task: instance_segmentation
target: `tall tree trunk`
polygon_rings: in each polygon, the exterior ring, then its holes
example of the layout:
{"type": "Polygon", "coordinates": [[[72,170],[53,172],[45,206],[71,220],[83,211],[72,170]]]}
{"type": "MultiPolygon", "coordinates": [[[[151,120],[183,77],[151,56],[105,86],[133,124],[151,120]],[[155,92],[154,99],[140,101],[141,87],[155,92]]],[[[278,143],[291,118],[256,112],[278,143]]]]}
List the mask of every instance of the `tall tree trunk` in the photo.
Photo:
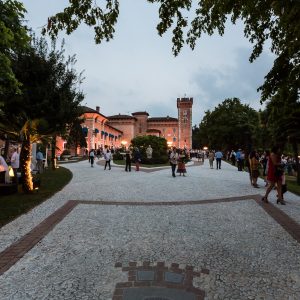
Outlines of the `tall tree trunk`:
{"type": "Polygon", "coordinates": [[[23,191],[27,193],[29,193],[33,191],[33,183],[30,165],[31,167],[31,149],[30,136],[26,136],[23,141],[22,143],[22,147],[20,155],[20,163],[21,169],[22,183],[23,191]]]}
{"type": "Polygon", "coordinates": [[[56,136],[55,134],[52,138],[51,145],[51,160],[52,170],[56,170],[56,154],[55,156],[56,148],[56,136]]]}
{"type": "Polygon", "coordinates": [[[298,154],[298,148],[297,141],[293,141],[292,144],[294,155],[296,163],[297,177],[297,184],[300,185],[300,168],[298,154]]]}

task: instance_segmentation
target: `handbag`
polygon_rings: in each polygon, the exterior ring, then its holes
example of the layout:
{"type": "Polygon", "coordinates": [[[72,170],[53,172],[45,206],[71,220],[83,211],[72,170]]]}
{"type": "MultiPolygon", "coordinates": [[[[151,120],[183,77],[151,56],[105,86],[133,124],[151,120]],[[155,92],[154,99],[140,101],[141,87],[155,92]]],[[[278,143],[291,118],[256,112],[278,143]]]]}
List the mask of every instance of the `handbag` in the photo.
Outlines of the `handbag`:
{"type": "Polygon", "coordinates": [[[275,177],[281,177],[283,175],[284,171],[282,166],[276,166],[275,169],[275,177]]]}

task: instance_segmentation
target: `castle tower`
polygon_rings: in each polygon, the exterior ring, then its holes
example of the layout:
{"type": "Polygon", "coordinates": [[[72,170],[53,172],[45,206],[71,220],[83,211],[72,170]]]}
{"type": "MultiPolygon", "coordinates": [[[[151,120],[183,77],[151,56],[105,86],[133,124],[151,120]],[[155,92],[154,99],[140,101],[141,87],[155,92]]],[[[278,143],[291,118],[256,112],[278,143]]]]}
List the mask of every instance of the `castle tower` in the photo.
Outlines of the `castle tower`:
{"type": "Polygon", "coordinates": [[[132,116],[136,118],[137,120],[135,127],[135,136],[141,135],[145,135],[147,131],[147,121],[149,114],[145,111],[143,112],[136,112],[132,113],[132,116]]]}
{"type": "Polygon", "coordinates": [[[178,135],[178,144],[179,148],[184,148],[191,149],[192,147],[192,112],[193,98],[177,98],[178,118],[178,124],[179,128],[177,129],[179,130],[178,135]]]}

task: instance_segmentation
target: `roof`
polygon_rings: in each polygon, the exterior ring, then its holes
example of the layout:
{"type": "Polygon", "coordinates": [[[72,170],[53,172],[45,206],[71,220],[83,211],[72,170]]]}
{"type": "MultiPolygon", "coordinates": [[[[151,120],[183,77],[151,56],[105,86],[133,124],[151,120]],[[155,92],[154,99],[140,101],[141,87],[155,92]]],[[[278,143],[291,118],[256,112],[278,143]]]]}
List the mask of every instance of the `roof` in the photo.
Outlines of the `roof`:
{"type": "Polygon", "coordinates": [[[133,117],[135,115],[145,115],[149,116],[149,114],[145,111],[143,112],[136,112],[132,113],[133,117]]]}
{"type": "Polygon", "coordinates": [[[95,113],[100,115],[105,118],[108,118],[96,110],[93,109],[86,106],[82,106],[80,107],[83,111],[83,113],[95,113]]]}
{"type": "Polygon", "coordinates": [[[151,122],[178,122],[178,119],[176,118],[171,117],[167,116],[168,117],[156,117],[148,118],[148,120],[146,121],[151,122]]]}
{"type": "Polygon", "coordinates": [[[145,132],[156,132],[160,133],[161,131],[157,129],[149,129],[145,132]]]}
{"type": "Polygon", "coordinates": [[[123,115],[119,114],[117,115],[110,116],[106,117],[110,120],[119,119],[132,119],[136,120],[136,118],[132,116],[128,115],[123,115]]]}
{"type": "Polygon", "coordinates": [[[123,134],[123,131],[120,130],[114,127],[107,123],[105,125],[123,134]]]}

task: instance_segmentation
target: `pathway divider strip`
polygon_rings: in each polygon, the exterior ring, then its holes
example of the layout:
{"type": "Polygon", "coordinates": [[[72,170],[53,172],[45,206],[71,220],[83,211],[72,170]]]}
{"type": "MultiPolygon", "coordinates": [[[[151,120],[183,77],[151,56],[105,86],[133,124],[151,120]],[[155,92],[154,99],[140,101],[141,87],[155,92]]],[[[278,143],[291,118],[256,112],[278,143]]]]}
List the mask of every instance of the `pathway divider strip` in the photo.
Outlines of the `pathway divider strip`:
{"type": "Polygon", "coordinates": [[[0,276],[9,269],[19,260],[32,248],[42,239],[61,221],[79,204],[77,201],[69,201],[53,213],[28,233],[21,238],[17,241],[5,249],[4,251],[0,252],[0,276]]]}
{"type": "Polygon", "coordinates": [[[298,223],[284,212],[271,203],[266,203],[261,200],[263,196],[259,195],[257,195],[252,198],[265,210],[265,211],[291,235],[299,244],[300,242],[300,224],[298,223]]]}
{"type": "Polygon", "coordinates": [[[94,200],[79,200],[77,201],[81,204],[98,205],[105,205],[128,206],[169,206],[192,205],[211,204],[215,203],[232,202],[247,200],[252,200],[258,195],[254,194],[256,195],[251,195],[235,197],[231,197],[219,199],[200,200],[178,201],[147,201],[143,202],[139,201],[133,202],[135,201],[106,201],[98,200],[100,201],[94,200]]]}
{"type": "Polygon", "coordinates": [[[43,221],[24,236],[1,252],[0,253],[0,276],[12,267],[16,263],[31,249],[40,241],[61,221],[79,204],[90,205],[104,205],[127,206],[169,206],[192,205],[196,205],[220,203],[226,203],[249,200],[253,200],[260,206],[278,223],[298,242],[300,243],[300,225],[298,223],[277,207],[270,203],[265,203],[261,201],[261,195],[254,194],[256,195],[251,195],[218,199],[190,201],[173,201],[169,202],[165,201],[155,202],[134,202],[98,201],[90,200],[86,201],[82,200],[70,200],[43,221]]]}

